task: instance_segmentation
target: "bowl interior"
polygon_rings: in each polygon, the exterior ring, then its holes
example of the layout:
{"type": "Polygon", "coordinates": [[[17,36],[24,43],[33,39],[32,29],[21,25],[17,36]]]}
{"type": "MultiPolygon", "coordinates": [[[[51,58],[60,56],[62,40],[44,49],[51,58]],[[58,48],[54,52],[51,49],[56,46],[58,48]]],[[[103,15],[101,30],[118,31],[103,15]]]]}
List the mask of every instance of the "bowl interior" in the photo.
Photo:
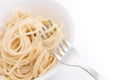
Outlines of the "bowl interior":
{"type": "MultiPolygon", "coordinates": [[[[49,19],[56,23],[57,23],[60,27],[62,23],[64,23],[63,28],[64,28],[63,31],[64,29],[65,38],[71,41],[72,41],[73,29],[72,30],[73,24],[73,22],[71,18],[65,8],[63,7],[58,3],[54,0],[14,0],[13,2],[9,0],[8,1],[6,0],[7,1],[0,2],[0,24],[2,24],[6,21],[9,16],[9,13],[14,10],[18,9],[26,11],[28,13],[29,13],[34,16],[39,16],[43,17],[47,19],[49,19]]],[[[49,73],[49,74],[53,74],[51,73],[53,72],[49,73]]],[[[1,28],[3,27],[1,26],[0,26],[1,28]]]]}

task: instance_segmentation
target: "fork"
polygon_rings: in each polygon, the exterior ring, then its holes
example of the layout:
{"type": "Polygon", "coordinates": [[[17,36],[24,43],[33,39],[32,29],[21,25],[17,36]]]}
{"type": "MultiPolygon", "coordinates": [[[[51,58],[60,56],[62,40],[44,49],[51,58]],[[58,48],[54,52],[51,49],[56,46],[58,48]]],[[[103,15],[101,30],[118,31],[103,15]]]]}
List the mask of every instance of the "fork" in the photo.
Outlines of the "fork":
{"type": "MultiPolygon", "coordinates": [[[[52,52],[55,57],[63,64],[67,66],[73,67],[77,67],[83,69],[85,71],[92,77],[96,80],[107,80],[105,78],[93,69],[83,62],[82,61],[80,58],[80,56],[76,49],[65,39],[63,39],[56,50],[53,51],[55,52],[52,52]]],[[[50,25],[51,26],[43,24],[46,26],[42,27],[42,29],[43,31],[47,31],[45,30],[51,28],[53,24],[52,23],[49,19],[48,22],[50,25]]],[[[41,35],[42,39],[44,39],[44,37],[45,36],[41,35]]],[[[47,36],[48,36],[48,33],[44,34],[47,36]]]]}
{"type": "Polygon", "coordinates": [[[57,49],[53,52],[53,54],[62,64],[73,67],[77,67],[81,68],[85,71],[96,80],[105,80],[105,78],[93,69],[80,60],[80,58],[79,54],[73,46],[71,45],[70,44],[67,40],[64,39],[57,49]]]}

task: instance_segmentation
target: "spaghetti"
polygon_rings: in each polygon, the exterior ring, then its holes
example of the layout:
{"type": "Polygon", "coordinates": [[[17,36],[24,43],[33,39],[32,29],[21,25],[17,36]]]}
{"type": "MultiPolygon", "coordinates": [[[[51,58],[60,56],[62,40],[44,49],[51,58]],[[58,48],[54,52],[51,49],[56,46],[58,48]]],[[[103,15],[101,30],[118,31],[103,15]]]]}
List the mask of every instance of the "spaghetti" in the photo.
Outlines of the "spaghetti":
{"type": "Polygon", "coordinates": [[[53,56],[51,52],[56,48],[61,41],[63,37],[61,27],[58,27],[57,24],[53,23],[49,20],[43,19],[40,17],[34,17],[27,14],[21,11],[15,11],[13,15],[11,20],[10,20],[5,24],[4,31],[1,35],[0,33],[0,78],[2,78],[2,80],[33,80],[37,78],[41,75],[45,73],[57,64],[57,59],[53,56]]]}

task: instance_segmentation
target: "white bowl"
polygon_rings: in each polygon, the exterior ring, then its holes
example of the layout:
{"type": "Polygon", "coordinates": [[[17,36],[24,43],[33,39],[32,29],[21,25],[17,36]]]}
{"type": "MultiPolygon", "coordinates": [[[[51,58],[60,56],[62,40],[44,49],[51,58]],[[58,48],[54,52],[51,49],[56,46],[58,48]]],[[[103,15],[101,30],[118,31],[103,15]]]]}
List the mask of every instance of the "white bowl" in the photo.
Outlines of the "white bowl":
{"type": "MultiPolygon", "coordinates": [[[[64,30],[65,34],[64,32],[66,38],[71,41],[72,41],[73,31],[73,22],[69,14],[63,6],[54,0],[1,0],[0,3],[0,24],[3,24],[6,19],[7,19],[9,12],[10,12],[16,9],[21,9],[35,16],[41,16],[47,19],[49,19],[55,22],[60,26],[63,22],[64,23],[64,27],[63,25],[64,30]]],[[[43,76],[42,76],[36,80],[42,80],[50,76],[55,73],[57,69],[58,70],[59,67],[60,69],[60,65],[57,65],[54,69],[50,71],[43,76]]]]}

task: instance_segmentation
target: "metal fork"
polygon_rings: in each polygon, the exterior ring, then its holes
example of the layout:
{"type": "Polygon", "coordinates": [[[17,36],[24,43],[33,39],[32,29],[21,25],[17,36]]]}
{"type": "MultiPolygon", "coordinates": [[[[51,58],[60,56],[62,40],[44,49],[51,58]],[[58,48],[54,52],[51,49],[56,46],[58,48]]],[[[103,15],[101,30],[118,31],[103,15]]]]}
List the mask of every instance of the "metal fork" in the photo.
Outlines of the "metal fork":
{"type": "MultiPolygon", "coordinates": [[[[81,68],[85,71],[96,80],[105,80],[105,78],[101,75],[98,73],[93,69],[80,60],[80,58],[79,54],[76,50],[68,41],[64,39],[58,47],[53,53],[53,54],[62,64],[73,67],[77,67],[81,68]]],[[[50,28],[51,28],[53,24],[52,23],[49,19],[48,22],[50,25],[51,26],[43,24],[46,25],[42,27],[42,30],[45,31],[50,28]]],[[[46,33],[45,36],[41,35],[42,39],[44,39],[47,35],[48,37],[48,33],[46,33]]]]}
{"type": "Polygon", "coordinates": [[[62,64],[73,67],[77,67],[81,68],[85,71],[96,80],[105,80],[105,78],[101,75],[98,73],[93,69],[80,60],[80,58],[79,54],[73,46],[71,45],[70,44],[67,40],[64,39],[57,49],[53,52],[53,54],[62,64]]]}

